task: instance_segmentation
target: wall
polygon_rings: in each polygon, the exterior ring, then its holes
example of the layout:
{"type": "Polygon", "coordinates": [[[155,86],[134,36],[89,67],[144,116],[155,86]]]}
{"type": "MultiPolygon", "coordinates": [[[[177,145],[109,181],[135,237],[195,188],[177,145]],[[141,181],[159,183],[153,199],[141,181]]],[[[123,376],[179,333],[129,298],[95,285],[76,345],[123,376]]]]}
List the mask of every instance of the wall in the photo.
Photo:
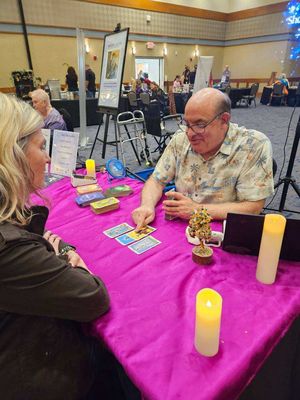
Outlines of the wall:
{"type": "Polygon", "coordinates": [[[270,77],[272,71],[281,72],[286,70],[284,64],[285,54],[287,46],[287,42],[281,41],[279,42],[252,44],[247,45],[226,47],[224,50],[224,64],[230,65],[231,73],[231,78],[242,78],[246,77],[253,78],[261,78],[270,77]]]}

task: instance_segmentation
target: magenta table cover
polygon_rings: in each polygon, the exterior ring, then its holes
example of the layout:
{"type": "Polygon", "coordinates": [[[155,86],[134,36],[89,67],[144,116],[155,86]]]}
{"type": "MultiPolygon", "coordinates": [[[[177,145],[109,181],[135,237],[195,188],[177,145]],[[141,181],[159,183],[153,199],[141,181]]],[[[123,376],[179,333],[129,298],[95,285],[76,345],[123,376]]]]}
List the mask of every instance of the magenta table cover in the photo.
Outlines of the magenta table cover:
{"type": "MultiPolygon", "coordinates": [[[[210,267],[197,266],[192,260],[192,246],[185,239],[186,221],[166,221],[160,204],[157,209],[157,216],[152,225],[157,229],[153,234],[162,244],[139,256],[129,249],[103,234],[104,230],[123,222],[132,224],[131,211],[138,206],[142,184],[132,179],[114,180],[111,185],[128,184],[134,189],[134,194],[120,199],[120,210],[96,216],[89,207],[80,208],[73,202],[77,192],[66,178],[43,190],[53,203],[47,227],[74,245],[92,271],[104,280],[111,298],[111,310],[93,324],[98,336],[102,338],[122,364],[129,375],[147,400],[210,400],[214,399],[231,400],[236,399],[257,372],[265,360],[299,314],[300,306],[300,263],[280,261],[276,282],[272,285],[261,284],[255,279],[257,257],[232,254],[219,249],[214,249],[214,261],[210,267]],[[202,356],[194,349],[195,302],[196,292],[205,287],[213,288],[223,296],[223,305],[219,353],[213,359],[202,356]]],[[[97,176],[102,188],[110,187],[106,174],[97,176]]],[[[221,231],[221,223],[215,223],[212,228],[221,231]]]]}

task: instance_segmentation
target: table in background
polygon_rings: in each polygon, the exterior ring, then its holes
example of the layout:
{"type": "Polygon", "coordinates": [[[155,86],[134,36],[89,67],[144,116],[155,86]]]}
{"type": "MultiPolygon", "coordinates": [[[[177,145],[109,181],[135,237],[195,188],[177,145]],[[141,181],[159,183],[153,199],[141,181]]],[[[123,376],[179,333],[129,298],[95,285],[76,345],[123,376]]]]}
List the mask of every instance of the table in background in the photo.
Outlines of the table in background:
{"type": "MultiPolygon", "coordinates": [[[[124,222],[132,223],[129,213],[139,204],[141,183],[130,179],[114,180],[113,184],[129,184],[135,193],[120,199],[120,209],[103,215],[96,215],[88,208],[78,208],[74,201],[76,192],[67,178],[46,188],[43,193],[53,202],[47,228],[63,237],[66,241],[75,245],[79,253],[93,272],[101,277],[107,286],[111,299],[111,310],[93,324],[95,333],[102,338],[122,364],[129,375],[147,400],[198,400],[205,399],[234,400],[243,392],[242,399],[286,399],[290,397],[277,397],[276,389],[281,377],[285,377],[285,384],[290,388],[289,375],[297,356],[296,351],[298,344],[298,369],[299,365],[299,323],[294,346],[289,347],[290,356],[289,369],[283,364],[272,361],[273,368],[277,367],[278,379],[269,378],[270,388],[276,396],[259,397],[254,389],[252,397],[247,394],[252,385],[245,389],[273,350],[292,325],[300,311],[300,263],[280,261],[276,283],[272,285],[263,285],[255,279],[257,257],[227,253],[220,249],[214,249],[213,264],[208,267],[197,266],[192,260],[192,245],[186,242],[185,233],[187,222],[182,220],[166,221],[160,204],[157,209],[157,216],[153,226],[158,229],[152,234],[161,244],[141,255],[137,255],[124,246],[104,235],[104,230],[124,222]],[[197,292],[204,287],[210,287],[218,291],[223,297],[223,308],[219,354],[212,358],[203,357],[194,349],[195,297],[197,292]]],[[[107,175],[98,175],[98,182],[105,190],[109,185],[107,175]]],[[[221,231],[221,223],[215,223],[212,228],[221,231]]],[[[262,387],[266,390],[268,385],[263,379],[262,387]]],[[[293,388],[296,397],[300,392],[293,388]]]]}
{"type": "Polygon", "coordinates": [[[229,93],[229,97],[231,101],[231,106],[232,108],[236,108],[237,102],[239,102],[242,98],[243,96],[250,95],[251,88],[231,88],[229,93]]]}
{"type": "MultiPolygon", "coordinates": [[[[72,123],[74,128],[80,126],[79,105],[79,99],[73,100],[67,100],[63,99],[61,100],[52,100],[51,105],[58,110],[63,108],[71,115],[72,123]]],[[[102,114],[98,112],[98,98],[86,98],[86,118],[87,126],[95,125],[99,125],[102,120],[102,114]]]]}
{"type": "Polygon", "coordinates": [[[287,104],[287,105],[291,107],[300,106],[300,94],[297,94],[298,87],[291,87],[288,89],[287,104]]]}

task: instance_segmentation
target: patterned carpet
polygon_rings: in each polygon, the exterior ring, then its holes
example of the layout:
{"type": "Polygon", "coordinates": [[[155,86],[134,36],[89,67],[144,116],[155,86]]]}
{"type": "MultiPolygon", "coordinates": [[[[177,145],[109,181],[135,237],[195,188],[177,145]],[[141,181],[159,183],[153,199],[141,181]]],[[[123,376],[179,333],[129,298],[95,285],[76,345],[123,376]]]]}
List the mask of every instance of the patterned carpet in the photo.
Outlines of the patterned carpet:
{"type": "MultiPolygon", "coordinates": [[[[275,183],[278,181],[281,168],[283,167],[281,177],[285,176],[295,135],[296,128],[300,115],[300,108],[295,109],[283,106],[279,107],[272,107],[261,104],[257,101],[257,107],[240,107],[232,110],[232,122],[237,123],[241,126],[256,129],[264,133],[270,138],[273,148],[273,154],[278,166],[277,172],[275,178],[275,183]],[[290,127],[288,138],[287,133],[290,120],[293,113],[293,116],[290,127]],[[284,157],[284,145],[287,138],[287,141],[284,157]]],[[[140,171],[147,168],[144,161],[140,167],[129,143],[125,143],[125,157],[127,166],[132,172],[140,171]]],[[[105,160],[101,158],[102,145],[99,141],[96,145],[93,155],[97,164],[105,164],[105,161],[112,157],[116,157],[116,148],[113,146],[107,146],[105,160]]],[[[294,189],[290,186],[288,191],[285,209],[295,211],[300,213],[300,200],[294,189]]],[[[300,187],[300,146],[298,147],[293,172],[293,176],[300,187]]],[[[278,210],[283,186],[281,185],[274,199],[269,207],[273,208],[278,210]]],[[[92,126],[87,128],[87,133],[89,137],[89,141],[93,142],[98,126],[92,126]]],[[[114,125],[112,120],[110,120],[108,139],[113,141],[114,137],[114,125]]],[[[80,150],[80,157],[84,160],[89,157],[90,149],[80,150]]],[[[284,212],[285,216],[300,219],[300,214],[293,212],[284,212]]],[[[146,139],[151,150],[156,147],[152,136],[146,139]]],[[[100,130],[100,137],[103,137],[104,124],[100,130]]],[[[158,154],[154,153],[152,158],[157,159],[158,154]]],[[[137,152],[140,153],[141,147],[137,152]]]]}

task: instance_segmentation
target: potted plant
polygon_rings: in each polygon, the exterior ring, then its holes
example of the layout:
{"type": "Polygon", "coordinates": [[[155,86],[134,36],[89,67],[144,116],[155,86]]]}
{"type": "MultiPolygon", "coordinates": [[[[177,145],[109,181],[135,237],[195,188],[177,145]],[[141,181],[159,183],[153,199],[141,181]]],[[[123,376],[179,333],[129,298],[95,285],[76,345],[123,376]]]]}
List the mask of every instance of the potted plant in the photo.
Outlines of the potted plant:
{"type": "Polygon", "coordinates": [[[212,219],[205,208],[200,209],[202,210],[195,210],[192,215],[189,221],[189,235],[192,237],[197,237],[199,240],[199,245],[194,247],[192,251],[192,260],[198,264],[205,265],[210,263],[212,259],[213,252],[212,248],[207,246],[206,243],[211,237],[211,230],[210,223],[212,219]]]}

